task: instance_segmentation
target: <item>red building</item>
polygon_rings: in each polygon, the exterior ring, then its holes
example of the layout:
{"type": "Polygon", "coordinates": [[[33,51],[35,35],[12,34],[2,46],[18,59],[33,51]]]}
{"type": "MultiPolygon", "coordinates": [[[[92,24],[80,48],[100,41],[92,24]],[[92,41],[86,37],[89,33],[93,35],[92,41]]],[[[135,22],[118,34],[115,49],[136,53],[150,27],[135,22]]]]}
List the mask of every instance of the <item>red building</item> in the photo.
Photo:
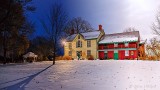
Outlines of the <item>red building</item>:
{"type": "Polygon", "coordinates": [[[131,32],[118,33],[112,34],[107,34],[103,37],[101,39],[99,43],[98,48],[99,59],[113,59],[117,60],[132,59],[138,59],[138,54],[139,50],[138,52],[140,42],[140,38],[139,31],[133,31],[131,32]]]}

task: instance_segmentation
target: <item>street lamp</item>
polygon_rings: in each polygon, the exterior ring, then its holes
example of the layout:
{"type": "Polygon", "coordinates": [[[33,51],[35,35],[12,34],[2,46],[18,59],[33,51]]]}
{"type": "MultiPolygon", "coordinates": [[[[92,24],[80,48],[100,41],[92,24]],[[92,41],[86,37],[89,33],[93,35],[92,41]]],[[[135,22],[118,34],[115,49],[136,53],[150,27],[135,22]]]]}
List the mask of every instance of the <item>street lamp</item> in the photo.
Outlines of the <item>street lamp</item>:
{"type": "Polygon", "coordinates": [[[66,44],[66,40],[62,40],[62,45],[65,46],[66,44]]]}

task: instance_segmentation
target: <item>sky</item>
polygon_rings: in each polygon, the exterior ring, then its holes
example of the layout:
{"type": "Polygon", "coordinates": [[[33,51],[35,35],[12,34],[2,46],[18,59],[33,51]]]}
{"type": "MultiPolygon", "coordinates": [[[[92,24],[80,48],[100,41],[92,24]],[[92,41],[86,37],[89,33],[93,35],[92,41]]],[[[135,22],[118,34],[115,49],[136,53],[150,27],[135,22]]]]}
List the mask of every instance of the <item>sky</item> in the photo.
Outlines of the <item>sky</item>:
{"type": "MultiPolygon", "coordinates": [[[[85,20],[89,22],[96,31],[98,29],[98,25],[101,24],[106,34],[117,33],[123,32],[126,29],[130,27],[133,27],[140,31],[140,35],[142,39],[146,39],[148,40],[156,35],[153,34],[153,31],[151,30],[152,22],[153,24],[156,20],[156,16],[160,10],[160,0],[59,0],[57,1],[61,2],[70,19],[76,17],[81,17],[85,20]]],[[[44,31],[39,19],[39,18],[44,19],[49,12],[50,8],[55,2],[55,0],[33,0],[32,4],[37,8],[35,12],[34,13],[30,13],[28,14],[28,18],[34,22],[35,22],[35,24],[36,30],[35,35],[44,35],[44,31]]]]}

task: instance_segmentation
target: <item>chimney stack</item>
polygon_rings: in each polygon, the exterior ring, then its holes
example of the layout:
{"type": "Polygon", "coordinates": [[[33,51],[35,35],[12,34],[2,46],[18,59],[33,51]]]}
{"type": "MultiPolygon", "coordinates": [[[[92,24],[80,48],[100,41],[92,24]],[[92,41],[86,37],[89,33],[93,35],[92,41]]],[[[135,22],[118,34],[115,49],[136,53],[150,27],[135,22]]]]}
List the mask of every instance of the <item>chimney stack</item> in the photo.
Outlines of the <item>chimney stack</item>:
{"type": "Polygon", "coordinates": [[[99,30],[103,30],[102,27],[102,25],[99,25],[99,30]]]}
{"type": "Polygon", "coordinates": [[[73,35],[74,33],[74,29],[71,29],[70,35],[73,35]]]}

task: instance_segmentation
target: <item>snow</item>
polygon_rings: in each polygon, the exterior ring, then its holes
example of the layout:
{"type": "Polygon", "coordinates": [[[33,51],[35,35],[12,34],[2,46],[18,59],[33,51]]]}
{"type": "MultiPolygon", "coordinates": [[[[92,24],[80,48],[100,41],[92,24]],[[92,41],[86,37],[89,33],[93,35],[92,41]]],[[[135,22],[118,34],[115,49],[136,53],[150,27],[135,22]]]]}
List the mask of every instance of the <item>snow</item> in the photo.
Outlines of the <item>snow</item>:
{"type": "Polygon", "coordinates": [[[68,36],[66,39],[67,41],[71,41],[75,38],[77,34],[75,34],[68,36]]]}
{"type": "Polygon", "coordinates": [[[84,33],[80,33],[84,36],[85,39],[91,39],[98,38],[99,34],[100,36],[100,31],[98,30],[96,31],[88,32],[84,33]]]}
{"type": "Polygon", "coordinates": [[[39,62],[28,64],[19,64],[5,65],[7,66],[0,65],[0,90],[159,90],[160,86],[159,81],[160,83],[160,68],[159,61],[155,61],[125,60],[92,60],[74,60],[72,61],[56,61],[55,65],[51,66],[52,62],[47,61],[43,62],[39,62]]]}
{"type": "Polygon", "coordinates": [[[27,54],[23,55],[24,58],[31,57],[38,57],[38,55],[37,55],[32,52],[28,52],[27,54]]]}
{"type": "MultiPolygon", "coordinates": [[[[96,31],[89,32],[81,33],[80,33],[84,38],[85,39],[93,39],[98,38],[99,34],[100,36],[100,31],[98,30],[96,31]]],[[[73,34],[73,35],[67,37],[66,39],[67,41],[71,41],[75,38],[77,34],[73,34]]]]}
{"type": "Polygon", "coordinates": [[[108,43],[121,42],[127,42],[138,41],[138,37],[134,36],[106,36],[104,39],[99,42],[100,44],[104,43],[108,43]]]}

